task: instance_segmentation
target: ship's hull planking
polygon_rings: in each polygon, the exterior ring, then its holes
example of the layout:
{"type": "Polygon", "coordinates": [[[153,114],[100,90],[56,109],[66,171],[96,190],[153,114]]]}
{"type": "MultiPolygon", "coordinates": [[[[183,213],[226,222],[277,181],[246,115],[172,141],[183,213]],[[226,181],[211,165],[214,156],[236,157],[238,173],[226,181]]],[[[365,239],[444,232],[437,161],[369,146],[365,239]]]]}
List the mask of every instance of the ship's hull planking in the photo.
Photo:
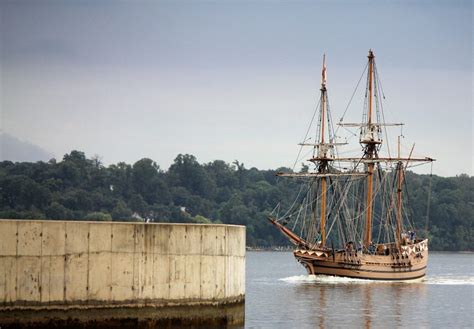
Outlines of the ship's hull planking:
{"type": "Polygon", "coordinates": [[[424,240],[407,246],[402,246],[402,252],[399,254],[381,255],[373,254],[366,254],[359,251],[336,251],[317,249],[312,250],[298,249],[294,251],[295,258],[305,267],[309,274],[316,275],[325,275],[345,277],[373,280],[396,281],[402,281],[419,279],[425,276],[428,259],[428,240],[424,240]]]}

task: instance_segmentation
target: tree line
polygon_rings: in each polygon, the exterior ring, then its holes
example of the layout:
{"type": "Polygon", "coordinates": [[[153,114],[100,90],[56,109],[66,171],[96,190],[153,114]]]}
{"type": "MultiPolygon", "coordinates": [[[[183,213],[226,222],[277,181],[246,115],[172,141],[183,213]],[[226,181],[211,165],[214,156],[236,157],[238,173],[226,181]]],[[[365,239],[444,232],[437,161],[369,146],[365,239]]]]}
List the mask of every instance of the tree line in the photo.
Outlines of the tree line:
{"type": "MultiPolygon", "coordinates": [[[[247,226],[247,246],[264,246],[287,245],[287,241],[265,218],[279,202],[283,208],[291,204],[300,187],[297,181],[279,178],[275,174],[281,171],[291,171],[287,167],[274,170],[261,170],[246,167],[237,160],[230,164],[220,160],[202,164],[191,154],[179,154],[168,170],[164,171],[151,159],[143,158],[132,165],[122,162],[105,167],[98,157],[88,158],[81,151],[72,151],[59,162],[53,159],[48,162],[0,162],[0,218],[21,219],[48,219],[135,221],[238,224],[247,226]]],[[[424,228],[427,222],[429,226],[430,248],[434,250],[474,250],[474,178],[464,174],[454,177],[444,177],[416,174],[409,171],[405,180],[409,187],[408,204],[417,228],[424,228]],[[431,191],[429,219],[427,216],[428,191],[431,185],[431,191]]]]}

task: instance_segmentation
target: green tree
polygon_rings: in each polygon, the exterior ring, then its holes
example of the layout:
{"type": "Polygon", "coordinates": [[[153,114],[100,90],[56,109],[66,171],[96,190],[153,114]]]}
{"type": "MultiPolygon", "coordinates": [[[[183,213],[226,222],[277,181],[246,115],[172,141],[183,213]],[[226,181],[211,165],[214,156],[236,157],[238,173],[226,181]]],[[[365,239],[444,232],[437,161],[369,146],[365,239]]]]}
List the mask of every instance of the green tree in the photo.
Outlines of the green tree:
{"type": "Polygon", "coordinates": [[[72,212],[68,209],[59,203],[55,201],[45,209],[45,214],[47,218],[58,220],[63,220],[72,219],[72,212]]]}
{"type": "Polygon", "coordinates": [[[132,183],[135,191],[142,196],[142,197],[148,204],[161,203],[168,203],[170,200],[170,196],[162,177],[162,173],[156,163],[150,159],[145,158],[136,162],[133,166],[132,183]]]}
{"type": "Polygon", "coordinates": [[[213,198],[216,191],[216,187],[215,183],[201,165],[199,164],[194,156],[186,154],[185,155],[179,154],[169,169],[169,181],[171,185],[184,187],[193,194],[199,195],[205,198],[213,198]]]}
{"type": "Polygon", "coordinates": [[[118,201],[111,214],[113,220],[130,220],[132,217],[132,212],[127,206],[124,201],[120,200],[121,201],[118,201]]]}
{"type": "MultiPolygon", "coordinates": [[[[9,218],[88,219],[92,220],[107,219],[110,213],[113,220],[139,220],[132,218],[134,212],[152,221],[193,223],[206,221],[247,225],[247,244],[265,246],[288,243],[281,233],[265,220],[276,204],[281,204],[282,209],[288,208],[298,194],[300,187],[298,180],[284,179],[274,175],[278,172],[293,172],[288,167],[271,170],[246,169],[242,162],[236,161],[231,164],[218,160],[201,165],[193,155],[179,154],[167,171],[163,171],[152,159],[144,158],[132,165],[121,162],[104,167],[97,155],[89,160],[83,152],[73,151],[64,156],[62,161],[27,163],[0,162],[0,217],[9,218]]],[[[464,174],[454,177],[443,177],[416,174],[408,172],[406,176],[407,192],[404,199],[419,236],[429,235],[431,250],[474,250],[474,177],[464,174]],[[426,209],[430,205],[429,217],[426,209]]],[[[309,170],[308,166],[302,166],[302,172],[309,170]]]]}
{"type": "Polygon", "coordinates": [[[111,215],[107,213],[101,212],[93,212],[89,213],[83,218],[84,220],[99,221],[111,221],[112,219],[111,215]]]}
{"type": "Polygon", "coordinates": [[[133,195],[129,202],[129,207],[132,211],[137,213],[140,217],[145,218],[147,218],[148,212],[148,205],[141,196],[142,195],[133,195]]]}

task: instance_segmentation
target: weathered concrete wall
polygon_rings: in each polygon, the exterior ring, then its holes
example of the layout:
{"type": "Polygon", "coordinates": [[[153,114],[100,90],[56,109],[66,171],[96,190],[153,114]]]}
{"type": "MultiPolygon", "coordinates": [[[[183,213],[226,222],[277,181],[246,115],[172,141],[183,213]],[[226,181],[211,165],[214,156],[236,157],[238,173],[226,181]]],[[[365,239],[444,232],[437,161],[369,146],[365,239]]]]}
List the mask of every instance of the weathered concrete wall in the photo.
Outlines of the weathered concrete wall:
{"type": "Polygon", "coordinates": [[[204,305],[242,302],[245,294],[245,227],[228,225],[166,224],[55,221],[0,220],[0,311],[27,309],[70,309],[75,307],[92,308],[125,305],[129,307],[176,305],[204,305]]]}

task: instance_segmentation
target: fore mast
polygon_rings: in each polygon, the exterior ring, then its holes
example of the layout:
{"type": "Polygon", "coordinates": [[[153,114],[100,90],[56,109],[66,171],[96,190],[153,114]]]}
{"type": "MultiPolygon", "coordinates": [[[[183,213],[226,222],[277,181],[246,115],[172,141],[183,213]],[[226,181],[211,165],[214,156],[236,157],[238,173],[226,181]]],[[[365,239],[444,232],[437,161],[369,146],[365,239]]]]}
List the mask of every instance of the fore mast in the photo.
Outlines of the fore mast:
{"type": "Polygon", "coordinates": [[[284,233],[294,245],[303,246],[306,248],[325,248],[327,235],[326,228],[326,219],[328,215],[327,207],[328,185],[328,178],[331,176],[339,176],[340,173],[331,172],[330,163],[335,159],[334,146],[344,143],[335,143],[331,123],[329,112],[328,100],[326,84],[326,71],[325,56],[324,54],[321,81],[319,108],[319,116],[318,129],[316,133],[316,139],[315,143],[299,143],[300,147],[308,146],[313,147],[313,151],[312,158],[308,160],[315,164],[316,168],[315,172],[301,173],[277,173],[277,176],[284,177],[303,178],[310,179],[313,193],[311,204],[311,215],[313,220],[313,224],[310,229],[307,237],[308,241],[299,237],[283,225],[279,223],[277,219],[269,217],[269,221],[284,233]],[[317,223],[319,220],[319,232],[317,233],[318,228],[317,223]]]}
{"type": "Polygon", "coordinates": [[[312,203],[313,213],[315,219],[319,216],[320,230],[319,234],[321,241],[318,247],[321,248],[325,248],[326,244],[327,190],[327,181],[329,176],[331,175],[329,163],[334,160],[334,153],[333,149],[336,144],[330,130],[330,118],[328,108],[328,100],[326,84],[326,72],[325,55],[323,55],[323,62],[320,93],[320,114],[319,129],[316,138],[317,140],[315,144],[299,144],[303,146],[313,146],[313,156],[309,161],[313,162],[316,166],[316,173],[314,176],[314,194],[316,197],[320,192],[319,213],[318,215],[318,205],[317,198],[315,197],[312,203]],[[320,184],[316,184],[316,183],[320,177],[320,184]]]}

